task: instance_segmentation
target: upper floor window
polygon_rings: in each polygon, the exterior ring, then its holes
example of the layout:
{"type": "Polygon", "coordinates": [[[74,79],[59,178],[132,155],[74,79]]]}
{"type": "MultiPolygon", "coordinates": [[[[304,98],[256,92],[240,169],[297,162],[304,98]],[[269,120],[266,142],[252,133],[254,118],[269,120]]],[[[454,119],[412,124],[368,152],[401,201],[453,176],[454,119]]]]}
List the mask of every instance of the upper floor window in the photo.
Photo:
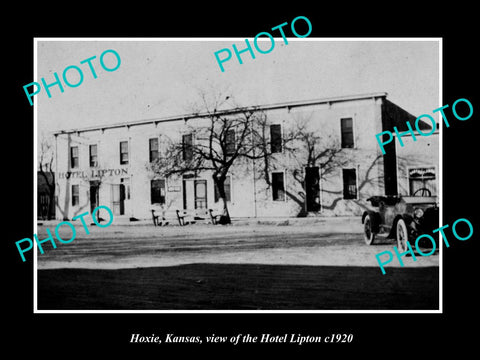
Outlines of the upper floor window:
{"type": "Polygon", "coordinates": [[[232,155],[234,154],[236,149],[235,138],[235,130],[231,129],[229,130],[227,130],[225,136],[225,147],[226,155],[232,155]]]}
{"type": "Polygon", "coordinates": [[[97,145],[90,145],[89,148],[89,159],[90,167],[97,167],[98,165],[97,149],[97,145]]]}
{"type": "Polygon", "coordinates": [[[342,148],[353,148],[354,146],[353,125],[353,119],[351,118],[342,118],[341,121],[341,144],[342,148]]]}
{"type": "Polygon", "coordinates": [[[183,160],[186,161],[191,161],[193,158],[193,134],[184,134],[182,137],[182,148],[183,160]]]}
{"type": "Polygon", "coordinates": [[[78,168],[79,166],[79,159],[78,150],[78,146],[74,146],[70,148],[70,162],[71,168],[78,168]]]}
{"type": "Polygon", "coordinates": [[[274,125],[270,125],[270,134],[271,152],[274,153],[278,153],[282,152],[282,140],[281,125],[279,124],[272,124],[274,125]]]}
{"type": "Polygon", "coordinates": [[[123,165],[124,165],[129,163],[128,150],[128,142],[126,141],[121,141],[120,144],[120,164],[123,165]]]}
{"type": "Polygon", "coordinates": [[[159,150],[158,152],[159,145],[158,138],[151,138],[153,139],[149,139],[149,161],[152,162],[158,159],[159,155],[159,150]]]}

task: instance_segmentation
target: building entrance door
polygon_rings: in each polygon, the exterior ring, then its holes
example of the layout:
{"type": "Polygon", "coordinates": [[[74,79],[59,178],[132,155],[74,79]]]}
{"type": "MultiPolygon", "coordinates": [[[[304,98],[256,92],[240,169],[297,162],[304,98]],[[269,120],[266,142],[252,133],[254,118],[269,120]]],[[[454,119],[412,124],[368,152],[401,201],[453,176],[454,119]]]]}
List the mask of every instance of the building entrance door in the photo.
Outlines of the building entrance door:
{"type": "Polygon", "coordinates": [[[125,199],[125,185],[123,184],[113,184],[112,187],[112,199],[113,211],[114,215],[124,215],[125,211],[124,201],[125,199]]]}
{"type": "Polygon", "coordinates": [[[185,174],[182,181],[183,187],[183,203],[184,209],[205,209],[208,207],[207,202],[207,180],[201,179],[195,179],[195,176],[191,174],[185,174]]]}
{"type": "Polygon", "coordinates": [[[311,211],[316,212],[321,211],[320,192],[320,184],[319,167],[306,167],[305,170],[305,175],[306,209],[307,212],[311,211]]]}
{"type": "Polygon", "coordinates": [[[91,213],[93,213],[93,211],[98,205],[99,207],[99,188],[100,184],[99,181],[90,181],[90,203],[91,213]]]}
{"type": "Polygon", "coordinates": [[[194,183],[195,208],[196,209],[206,209],[207,207],[207,181],[205,180],[195,180],[194,183]]]}

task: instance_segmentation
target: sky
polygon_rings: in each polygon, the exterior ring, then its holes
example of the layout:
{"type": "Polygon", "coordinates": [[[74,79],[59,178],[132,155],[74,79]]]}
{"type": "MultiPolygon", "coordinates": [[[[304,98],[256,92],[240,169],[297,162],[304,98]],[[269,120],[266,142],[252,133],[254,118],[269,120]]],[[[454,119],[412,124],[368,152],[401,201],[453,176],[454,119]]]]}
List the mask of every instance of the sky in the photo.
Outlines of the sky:
{"type": "MultiPolygon", "coordinates": [[[[52,97],[48,98],[44,88],[34,99],[36,108],[39,133],[178,115],[190,113],[193,105],[199,103],[199,92],[221,89],[241,106],[257,105],[377,92],[388,92],[387,98],[414,115],[428,114],[441,105],[439,99],[439,43],[434,39],[422,41],[411,39],[388,41],[369,40],[353,41],[317,38],[288,38],[288,45],[279,37],[272,51],[262,55],[254,49],[255,59],[247,52],[242,54],[243,65],[239,63],[234,54],[231,59],[223,64],[226,71],[222,73],[213,53],[225,48],[232,50],[232,44],[236,44],[239,50],[245,48],[245,38],[212,39],[202,41],[197,39],[158,39],[154,41],[137,39],[111,39],[75,41],[67,38],[62,40],[37,39],[37,68],[35,81],[40,82],[43,77],[47,84],[54,82],[54,71],[61,79],[64,68],[71,65],[81,67],[84,77],[83,82],[77,87],[68,87],[63,83],[64,93],[56,85],[50,88],[52,97]],[[122,59],[118,70],[110,72],[103,70],[99,62],[100,54],[109,49],[115,50],[122,59]],[[94,79],[87,65],[79,62],[96,55],[92,63],[98,76],[94,79]]],[[[110,52],[103,57],[108,68],[115,66],[116,60],[110,52]]],[[[74,84],[79,80],[75,70],[68,70],[68,80],[74,84]]],[[[267,37],[265,42],[258,42],[261,49],[269,49],[270,43],[267,37]]]]}

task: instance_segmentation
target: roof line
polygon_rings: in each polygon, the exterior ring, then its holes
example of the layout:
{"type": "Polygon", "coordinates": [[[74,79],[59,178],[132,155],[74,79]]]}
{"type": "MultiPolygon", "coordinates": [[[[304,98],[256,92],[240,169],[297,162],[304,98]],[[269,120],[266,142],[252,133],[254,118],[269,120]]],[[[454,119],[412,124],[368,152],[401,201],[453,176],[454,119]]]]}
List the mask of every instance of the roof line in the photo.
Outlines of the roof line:
{"type": "MultiPolygon", "coordinates": [[[[332,97],[300,101],[295,101],[254,106],[250,106],[223,110],[218,111],[217,114],[233,114],[241,111],[254,110],[268,110],[282,108],[290,108],[311,105],[347,101],[371,98],[386,97],[388,93],[384,92],[373,92],[375,93],[370,93],[332,97]]],[[[204,112],[202,113],[191,113],[187,114],[131,121],[105,125],[96,125],[82,128],[78,128],[66,130],[58,130],[53,132],[53,135],[92,131],[134,126],[147,124],[182,120],[186,120],[194,118],[200,118],[209,116],[209,113],[204,112]]]]}

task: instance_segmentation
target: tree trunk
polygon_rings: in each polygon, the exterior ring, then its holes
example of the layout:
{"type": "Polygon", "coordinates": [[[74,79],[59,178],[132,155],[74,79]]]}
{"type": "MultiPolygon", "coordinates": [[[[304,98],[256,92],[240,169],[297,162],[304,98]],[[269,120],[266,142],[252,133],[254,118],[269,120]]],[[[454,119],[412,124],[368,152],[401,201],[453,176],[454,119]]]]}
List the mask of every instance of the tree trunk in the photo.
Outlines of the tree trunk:
{"type": "Polygon", "coordinates": [[[55,204],[53,205],[55,197],[55,176],[53,172],[51,170],[51,162],[50,165],[50,171],[47,172],[52,175],[50,181],[48,176],[46,172],[45,172],[43,168],[43,164],[40,164],[40,173],[44,179],[46,185],[48,189],[49,203],[47,211],[47,219],[50,220],[53,218],[53,214],[52,205],[54,210],[55,208],[55,204]]]}
{"type": "Polygon", "coordinates": [[[231,224],[231,220],[228,209],[226,198],[224,185],[225,181],[225,176],[217,177],[214,174],[213,179],[215,184],[218,192],[219,201],[221,206],[220,206],[219,210],[220,214],[220,218],[218,219],[218,223],[221,224],[231,224]]]}

